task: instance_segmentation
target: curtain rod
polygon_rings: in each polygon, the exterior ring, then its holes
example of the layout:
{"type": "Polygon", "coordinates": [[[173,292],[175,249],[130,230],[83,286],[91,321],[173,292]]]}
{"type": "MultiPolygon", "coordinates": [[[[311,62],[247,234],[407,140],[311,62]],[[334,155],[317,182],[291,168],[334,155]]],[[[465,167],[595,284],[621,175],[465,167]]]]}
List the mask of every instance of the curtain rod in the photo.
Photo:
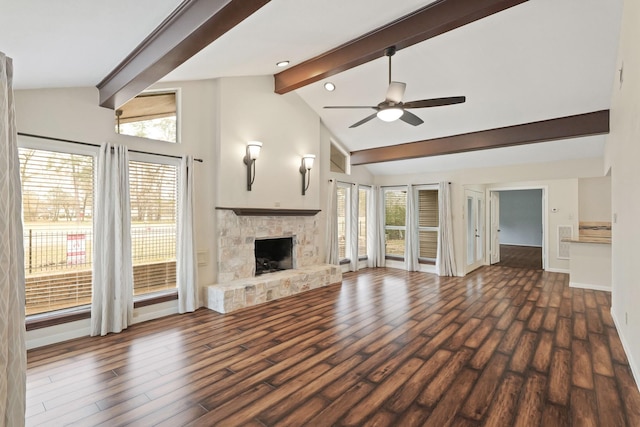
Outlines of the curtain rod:
{"type": "MultiPolygon", "coordinates": [[[[356,183],[349,182],[337,180],[335,180],[338,184],[339,183],[345,184],[356,185],[356,183]]],[[[331,182],[335,181],[333,180],[335,179],[330,179],[327,181],[331,182]]]]}
{"type": "MultiPolygon", "coordinates": [[[[51,140],[55,141],[71,143],[88,146],[97,147],[101,146],[98,144],[72,140],[52,137],[44,136],[19,132],[17,134],[20,136],[32,137],[35,138],[51,140]]],[[[166,154],[155,153],[130,149],[127,151],[131,152],[141,154],[155,155],[165,157],[180,159],[181,156],[170,155],[166,154]]],[[[194,158],[194,162],[195,161],[203,163],[203,160],[194,158]]]]}

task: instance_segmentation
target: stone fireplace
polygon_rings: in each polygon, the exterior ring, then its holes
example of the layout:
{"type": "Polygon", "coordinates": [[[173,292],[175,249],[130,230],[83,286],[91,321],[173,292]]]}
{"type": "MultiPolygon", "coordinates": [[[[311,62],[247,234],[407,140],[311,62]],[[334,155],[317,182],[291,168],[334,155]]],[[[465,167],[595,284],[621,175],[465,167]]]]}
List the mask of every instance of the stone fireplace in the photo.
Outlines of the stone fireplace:
{"type": "Polygon", "coordinates": [[[323,264],[320,260],[320,228],[317,211],[253,209],[221,209],[216,209],[216,216],[218,232],[218,283],[209,286],[207,292],[207,307],[216,311],[224,313],[269,301],[308,290],[341,282],[341,272],[338,266],[323,264]],[[267,249],[276,251],[275,258],[265,262],[270,266],[268,274],[257,270],[258,258],[266,258],[263,251],[267,249]]]}

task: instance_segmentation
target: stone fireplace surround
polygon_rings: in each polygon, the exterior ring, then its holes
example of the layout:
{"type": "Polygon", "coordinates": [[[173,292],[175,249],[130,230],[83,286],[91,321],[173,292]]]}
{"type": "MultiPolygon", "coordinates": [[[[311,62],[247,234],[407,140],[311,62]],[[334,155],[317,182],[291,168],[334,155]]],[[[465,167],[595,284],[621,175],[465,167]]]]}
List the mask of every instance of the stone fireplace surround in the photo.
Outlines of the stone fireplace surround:
{"type": "Polygon", "coordinates": [[[339,267],[320,263],[320,231],[316,211],[296,211],[224,209],[218,208],[216,214],[218,229],[218,283],[207,287],[207,307],[221,313],[226,313],[320,287],[341,282],[341,272],[339,267]],[[293,237],[293,269],[265,274],[255,277],[255,262],[254,245],[257,238],[293,237]]]}

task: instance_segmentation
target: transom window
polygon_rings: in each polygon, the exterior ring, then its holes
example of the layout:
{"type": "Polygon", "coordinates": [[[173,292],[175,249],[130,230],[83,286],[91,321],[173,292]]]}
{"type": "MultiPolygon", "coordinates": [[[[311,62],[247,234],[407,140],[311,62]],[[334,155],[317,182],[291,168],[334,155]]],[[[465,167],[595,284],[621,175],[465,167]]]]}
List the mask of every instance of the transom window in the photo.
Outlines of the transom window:
{"type": "Polygon", "coordinates": [[[142,93],[115,110],[115,133],[174,143],[178,141],[178,121],[176,95],[176,91],[168,91],[164,92],[156,92],[142,93]]]}

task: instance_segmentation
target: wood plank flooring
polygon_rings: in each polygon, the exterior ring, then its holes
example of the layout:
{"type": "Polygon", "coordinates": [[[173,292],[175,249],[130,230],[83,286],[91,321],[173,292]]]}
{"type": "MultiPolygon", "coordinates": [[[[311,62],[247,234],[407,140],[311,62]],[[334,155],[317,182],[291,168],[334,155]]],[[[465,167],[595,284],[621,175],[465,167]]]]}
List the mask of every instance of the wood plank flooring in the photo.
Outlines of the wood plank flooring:
{"type": "Polygon", "coordinates": [[[519,268],[525,268],[537,270],[542,270],[542,248],[540,247],[521,246],[509,245],[500,245],[500,262],[494,265],[506,267],[519,268]]]}
{"type": "Polygon", "coordinates": [[[345,275],[343,285],[335,285],[224,316],[203,308],[192,314],[172,316],[132,326],[124,333],[98,338],[84,338],[28,352],[26,425],[133,426],[286,426],[364,425],[369,426],[640,426],[640,396],[609,312],[609,293],[568,288],[568,275],[494,266],[480,269],[464,278],[440,278],[434,275],[389,269],[368,269],[345,275]]]}

